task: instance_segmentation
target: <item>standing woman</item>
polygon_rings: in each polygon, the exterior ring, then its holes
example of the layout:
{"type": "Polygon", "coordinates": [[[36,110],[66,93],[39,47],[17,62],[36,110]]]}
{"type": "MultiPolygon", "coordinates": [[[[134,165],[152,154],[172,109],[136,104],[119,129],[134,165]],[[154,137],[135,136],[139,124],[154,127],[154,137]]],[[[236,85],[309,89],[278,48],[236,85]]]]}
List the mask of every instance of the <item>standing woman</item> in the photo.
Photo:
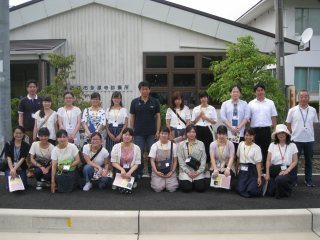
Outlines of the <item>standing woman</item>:
{"type": "Polygon", "coordinates": [[[115,144],[120,142],[121,140],[122,134],[125,128],[127,128],[128,124],[128,116],[127,109],[123,107],[122,102],[122,94],[117,91],[112,93],[110,109],[109,107],[106,111],[107,128],[106,129],[107,134],[106,143],[106,149],[110,152],[115,144]]]}
{"type": "Polygon", "coordinates": [[[217,123],[217,115],[216,111],[214,107],[208,104],[209,97],[207,93],[207,92],[204,91],[199,93],[199,95],[200,105],[194,108],[192,114],[192,122],[195,124],[196,128],[197,135],[197,139],[203,142],[205,146],[206,156],[207,156],[206,163],[209,163],[210,161],[209,147],[211,143],[214,139],[213,124],[217,123]]]}
{"type": "Polygon", "coordinates": [[[181,142],[178,147],[179,174],[180,187],[182,191],[186,192],[190,192],[194,189],[199,192],[204,192],[206,189],[206,183],[204,174],[206,162],[206,155],[204,143],[196,139],[196,130],[195,125],[191,124],[186,127],[186,135],[187,139],[181,142]]]}
{"type": "MultiPolygon", "coordinates": [[[[133,129],[127,128],[123,130],[122,137],[123,141],[114,145],[111,152],[111,161],[112,165],[116,172],[121,173],[122,178],[128,178],[135,177],[135,181],[137,180],[136,175],[137,177],[137,171],[138,167],[141,163],[141,151],[139,147],[133,143],[133,138],[134,134],[133,129]]],[[[136,182],[133,186],[136,187],[136,182]]]]}
{"type": "Polygon", "coordinates": [[[55,193],[57,185],[57,192],[70,192],[77,188],[78,184],[78,172],[75,170],[80,161],[78,148],[73,143],[69,143],[68,140],[69,140],[67,131],[63,129],[58,131],[56,136],[57,140],[57,146],[53,149],[51,154],[52,164],[51,188],[51,192],[55,193]]]}
{"type": "Polygon", "coordinates": [[[51,153],[54,147],[49,141],[49,137],[50,133],[48,129],[49,128],[43,127],[38,130],[39,141],[35,142],[32,143],[29,153],[31,162],[35,168],[34,169],[34,175],[37,181],[37,185],[36,188],[37,190],[41,190],[43,186],[47,186],[48,184],[51,180],[51,153]],[[46,181],[46,182],[42,181],[42,179],[46,181]]]}
{"type": "Polygon", "coordinates": [[[149,155],[153,172],[151,179],[151,188],[156,192],[160,192],[166,189],[167,191],[172,192],[176,191],[179,185],[176,174],[177,160],[177,145],[169,140],[170,129],[166,127],[160,128],[159,141],[155,142],[151,147],[149,155]]]}
{"type": "Polygon", "coordinates": [[[58,114],[58,118],[59,128],[62,129],[66,130],[68,134],[68,141],[77,145],[81,144],[80,143],[80,136],[79,132],[81,121],[81,111],[78,107],[74,106],[73,107],[74,98],[74,94],[71,92],[65,92],[64,95],[64,103],[65,103],[64,107],[59,108],[57,112],[58,114]]]}
{"type": "Polygon", "coordinates": [[[210,146],[210,152],[211,166],[210,170],[212,171],[212,175],[216,178],[219,174],[223,174],[226,176],[230,176],[231,174],[232,179],[235,175],[235,170],[233,162],[234,158],[234,144],[230,141],[228,140],[227,135],[227,127],[223,125],[220,125],[217,129],[217,140],[211,143],[210,146]]]}
{"type": "Polygon", "coordinates": [[[271,196],[275,196],[276,198],[289,197],[291,194],[295,177],[294,171],[292,171],[298,162],[298,151],[296,145],[290,141],[291,135],[285,124],[278,124],[272,136],[274,138],[274,142],[270,144],[268,151],[266,166],[266,179],[269,183],[268,184],[267,194],[271,196]]]}
{"type": "Polygon", "coordinates": [[[184,136],[186,126],[190,124],[191,117],[190,110],[187,106],[184,105],[184,101],[183,96],[179,91],[177,91],[173,93],[171,105],[167,110],[166,115],[166,125],[171,131],[171,138],[173,139],[182,136],[184,136]]]}
{"type": "Polygon", "coordinates": [[[99,93],[95,92],[93,93],[92,93],[90,99],[91,97],[90,103],[91,101],[91,107],[85,109],[83,112],[82,120],[81,121],[87,137],[89,139],[91,139],[91,135],[95,132],[101,132],[104,128],[106,120],[105,112],[103,108],[101,108],[100,103],[101,98],[99,93]]]}
{"type": "Polygon", "coordinates": [[[23,140],[25,132],[24,128],[20,126],[14,128],[13,133],[13,139],[9,142],[5,144],[5,155],[8,163],[7,168],[5,171],[6,181],[6,188],[9,189],[8,181],[8,177],[11,176],[11,178],[16,178],[18,174],[23,182],[25,188],[27,188],[28,187],[26,171],[27,167],[26,161],[25,161],[27,156],[29,152],[30,146],[24,141],[23,140]]]}
{"type": "Polygon", "coordinates": [[[254,143],[254,130],[250,127],[244,130],[244,137],[245,141],[240,142],[238,146],[237,155],[239,162],[239,170],[237,190],[241,196],[246,197],[254,197],[261,196],[262,192],[262,173],[261,169],[262,163],[262,156],[261,149],[258,145],[254,143]]]}
{"type": "Polygon", "coordinates": [[[55,145],[56,143],[56,132],[58,128],[58,117],[57,112],[56,112],[51,109],[52,101],[50,96],[43,97],[41,109],[34,114],[35,123],[33,133],[33,141],[35,141],[39,140],[39,136],[38,133],[39,129],[40,129],[44,127],[48,129],[50,134],[48,140],[51,144],[55,145]]]}

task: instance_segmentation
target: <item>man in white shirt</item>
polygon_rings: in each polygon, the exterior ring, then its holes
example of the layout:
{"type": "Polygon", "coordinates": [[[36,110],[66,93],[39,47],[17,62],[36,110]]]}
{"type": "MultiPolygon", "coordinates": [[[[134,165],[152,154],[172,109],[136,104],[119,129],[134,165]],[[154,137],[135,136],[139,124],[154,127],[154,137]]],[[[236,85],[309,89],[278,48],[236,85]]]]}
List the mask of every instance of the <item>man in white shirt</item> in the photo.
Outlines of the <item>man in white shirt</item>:
{"type": "Polygon", "coordinates": [[[221,109],[220,113],[222,122],[227,126],[228,130],[228,138],[234,142],[235,148],[235,152],[237,152],[239,142],[244,141],[244,132],[245,126],[249,117],[249,110],[247,102],[240,99],[241,94],[241,90],[240,86],[236,85],[232,85],[229,90],[231,98],[228,100],[222,103],[221,109]],[[235,135],[236,136],[240,137],[240,141],[236,142],[231,139],[235,139],[235,135]]]}
{"type": "MultiPolygon", "coordinates": [[[[300,157],[303,149],[305,160],[305,182],[306,186],[310,187],[314,187],[312,180],[312,163],[313,153],[314,131],[314,123],[318,123],[318,117],[315,108],[309,106],[309,94],[307,90],[301,90],[298,95],[298,100],[299,104],[289,110],[288,115],[286,121],[288,129],[292,132],[291,140],[295,143],[298,149],[298,157],[300,157]]],[[[297,175],[297,166],[294,170],[297,175]]],[[[297,184],[297,176],[295,180],[297,184]]]]}
{"type": "Polygon", "coordinates": [[[248,103],[250,114],[250,126],[254,129],[255,133],[255,143],[260,146],[262,152],[263,160],[263,170],[265,173],[265,165],[269,146],[271,142],[271,126],[275,127],[277,123],[277,112],[273,101],[265,97],[265,87],[263,83],[259,83],[254,86],[254,90],[256,98],[248,103]]]}

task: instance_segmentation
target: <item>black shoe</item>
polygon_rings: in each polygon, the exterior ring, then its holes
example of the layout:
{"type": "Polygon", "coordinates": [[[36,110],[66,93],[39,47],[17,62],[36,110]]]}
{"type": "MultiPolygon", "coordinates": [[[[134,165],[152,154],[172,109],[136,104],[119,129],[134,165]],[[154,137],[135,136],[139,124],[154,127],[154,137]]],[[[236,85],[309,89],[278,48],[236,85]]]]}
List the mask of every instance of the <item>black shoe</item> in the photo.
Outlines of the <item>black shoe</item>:
{"type": "Polygon", "coordinates": [[[307,183],[305,180],[304,184],[308,187],[316,187],[314,186],[316,185],[311,182],[307,183]]]}

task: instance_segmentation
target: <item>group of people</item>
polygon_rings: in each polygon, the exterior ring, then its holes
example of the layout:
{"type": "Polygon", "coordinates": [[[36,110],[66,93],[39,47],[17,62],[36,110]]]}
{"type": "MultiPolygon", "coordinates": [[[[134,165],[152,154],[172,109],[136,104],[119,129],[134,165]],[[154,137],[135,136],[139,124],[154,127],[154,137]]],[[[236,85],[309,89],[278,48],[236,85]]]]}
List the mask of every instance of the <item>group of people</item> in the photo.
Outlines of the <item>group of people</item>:
{"type": "Polygon", "coordinates": [[[49,96],[42,99],[37,96],[37,83],[31,80],[27,85],[28,96],[22,99],[19,106],[19,126],[14,129],[12,141],[5,144],[5,154],[8,164],[5,176],[15,178],[18,174],[27,187],[27,169],[32,167],[38,190],[45,186],[51,187],[51,191],[69,192],[77,188],[80,174],[85,180],[83,191],[89,191],[95,184],[103,190],[118,172],[125,179],[135,178],[134,189],[145,171],[144,152],[148,154],[146,170],[151,177],[151,188],[158,193],[164,190],[174,192],[179,188],[185,192],[195,191],[202,192],[208,188],[208,179],[217,177],[220,173],[230,177],[240,195],[244,197],[254,197],[266,194],[279,198],[289,196],[297,182],[297,165],[299,157],[303,150],[305,157],[305,184],[309,187],[313,187],[312,176],[312,157],[314,137],[313,124],[318,122],[316,110],[308,104],[310,96],[306,90],[300,91],[298,95],[299,104],[289,110],[286,125],[277,123],[277,112],[273,101],[265,97],[265,86],[259,83],[254,86],[255,99],[247,103],[241,99],[241,89],[237,84],[230,87],[230,100],[223,102],[220,114],[223,125],[218,126],[215,133],[213,126],[218,120],[216,109],[209,104],[209,95],[205,92],[199,92],[200,105],[190,110],[184,103],[183,95],[179,92],[173,93],[171,103],[166,112],[166,127],[161,127],[160,105],[156,99],[150,96],[150,86],[148,82],[139,82],[140,96],[132,100],[129,112],[123,107],[121,92],[112,93],[110,106],[106,111],[102,107],[99,93],[91,93],[91,106],[82,111],[73,105],[74,97],[71,92],[64,92],[64,106],[55,111],[51,109],[51,100],[49,96]],[[85,132],[87,144],[80,148],[80,137],[79,130],[81,126],[85,132]],[[24,135],[28,136],[30,145],[24,141],[24,135]]]}

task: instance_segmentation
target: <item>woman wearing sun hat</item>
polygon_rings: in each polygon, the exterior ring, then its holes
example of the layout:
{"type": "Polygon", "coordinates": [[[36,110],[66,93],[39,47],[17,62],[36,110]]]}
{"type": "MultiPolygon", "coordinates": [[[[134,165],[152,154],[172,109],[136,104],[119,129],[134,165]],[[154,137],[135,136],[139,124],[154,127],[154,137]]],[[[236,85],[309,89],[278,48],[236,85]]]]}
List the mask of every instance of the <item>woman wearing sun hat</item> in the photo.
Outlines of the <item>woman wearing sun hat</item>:
{"type": "Polygon", "coordinates": [[[270,144],[268,151],[266,166],[266,179],[269,183],[268,184],[267,195],[274,196],[277,198],[285,197],[289,197],[292,191],[294,176],[292,172],[293,168],[297,165],[298,159],[297,155],[298,151],[296,145],[290,141],[291,135],[285,124],[278,124],[275,130],[272,134],[272,138],[274,139],[274,142],[270,144]]]}

